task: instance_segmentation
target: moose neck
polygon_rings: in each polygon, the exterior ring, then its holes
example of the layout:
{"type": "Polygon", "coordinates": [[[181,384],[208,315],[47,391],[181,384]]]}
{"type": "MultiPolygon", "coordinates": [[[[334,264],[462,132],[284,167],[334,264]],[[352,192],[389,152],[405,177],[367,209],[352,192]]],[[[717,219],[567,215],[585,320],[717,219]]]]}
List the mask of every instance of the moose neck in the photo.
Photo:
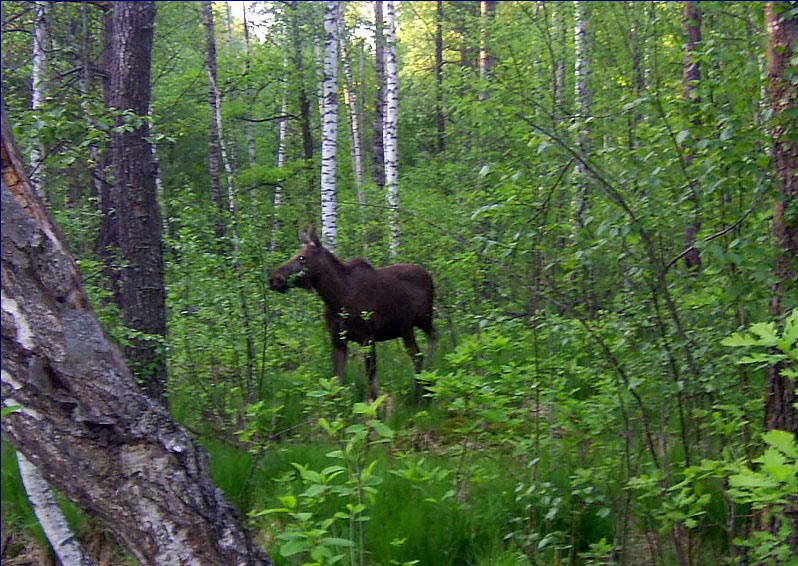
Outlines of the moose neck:
{"type": "Polygon", "coordinates": [[[333,311],[337,311],[341,309],[344,297],[346,293],[346,279],[348,271],[345,265],[331,252],[325,249],[325,268],[312,276],[312,283],[318,294],[329,308],[333,311]]]}

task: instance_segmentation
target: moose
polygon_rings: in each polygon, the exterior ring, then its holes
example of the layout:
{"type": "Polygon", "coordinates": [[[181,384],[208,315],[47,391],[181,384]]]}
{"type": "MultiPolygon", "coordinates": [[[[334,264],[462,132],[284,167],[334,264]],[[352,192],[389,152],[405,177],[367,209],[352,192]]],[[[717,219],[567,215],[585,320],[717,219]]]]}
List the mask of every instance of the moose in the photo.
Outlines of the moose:
{"type": "MultiPolygon", "coordinates": [[[[347,342],[353,342],[368,347],[365,357],[369,400],[375,400],[378,394],[376,371],[376,343],[402,337],[406,349],[412,358],[416,375],[422,370],[423,356],[419,351],[414,332],[414,326],[420,329],[428,336],[431,353],[434,348],[436,333],[433,323],[434,284],[429,271],[417,265],[402,263],[376,269],[364,258],[357,258],[344,262],[322,244],[313,226],[308,233],[300,232],[299,237],[302,247],[298,254],[274,271],[270,279],[270,289],[284,293],[294,286],[317,292],[325,304],[325,322],[331,338],[334,369],[340,383],[344,384],[344,374],[347,356],[347,342]]],[[[416,400],[420,404],[425,388],[416,378],[415,383],[416,400]]]]}

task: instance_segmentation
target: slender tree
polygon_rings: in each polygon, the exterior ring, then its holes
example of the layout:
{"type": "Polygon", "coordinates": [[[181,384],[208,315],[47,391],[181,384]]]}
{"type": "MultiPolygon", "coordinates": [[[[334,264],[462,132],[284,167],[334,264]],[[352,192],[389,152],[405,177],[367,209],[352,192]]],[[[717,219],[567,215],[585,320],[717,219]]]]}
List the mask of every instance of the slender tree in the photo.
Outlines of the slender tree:
{"type": "Polygon", "coordinates": [[[220,170],[221,152],[219,125],[216,118],[218,109],[217,81],[215,27],[211,1],[203,1],[202,6],[203,22],[205,27],[206,43],[206,70],[209,77],[208,100],[210,112],[209,122],[208,157],[211,198],[217,209],[217,215],[215,229],[217,236],[225,234],[225,227],[223,219],[224,211],[229,207],[223,196],[221,184],[221,174],[220,170]]]}
{"type": "Polygon", "coordinates": [[[490,35],[495,21],[496,4],[496,0],[481,0],[480,5],[481,17],[479,66],[480,78],[483,83],[483,88],[479,96],[480,100],[484,101],[488,99],[489,95],[489,89],[486,82],[491,78],[493,68],[495,64],[495,56],[491,47],[490,35]]]}
{"type": "Polygon", "coordinates": [[[22,452],[17,451],[17,459],[20,476],[36,517],[61,564],[68,566],[94,566],[94,562],[77,539],[71,529],[64,514],[61,509],[53,491],[36,466],[27,459],[22,452]]]}
{"type": "MultiPolygon", "coordinates": [[[[574,90],[576,107],[577,135],[577,145],[582,155],[586,158],[591,152],[589,130],[589,126],[592,109],[592,96],[590,84],[591,72],[591,55],[592,47],[590,43],[588,14],[586,3],[581,1],[574,1],[574,40],[575,45],[574,68],[574,90]]],[[[590,195],[590,178],[584,161],[578,161],[575,167],[577,191],[577,200],[576,221],[577,227],[581,229],[585,227],[590,195]]]]}
{"type": "Polygon", "coordinates": [[[376,85],[374,129],[374,146],[373,150],[374,160],[373,174],[375,183],[378,188],[383,188],[385,184],[384,124],[385,104],[385,49],[383,0],[375,0],[374,4],[375,24],[375,81],[376,85]]]}
{"type": "Polygon", "coordinates": [[[153,399],[166,403],[166,358],[163,344],[166,334],[166,306],[160,210],[158,206],[152,152],[148,139],[150,132],[147,116],[150,103],[150,84],[151,58],[156,7],[154,2],[113,2],[109,16],[105,98],[107,107],[117,113],[116,128],[111,133],[109,156],[114,181],[104,191],[101,241],[105,261],[113,280],[115,300],[122,312],[124,325],[136,331],[125,351],[128,360],[141,383],[153,399]]]}
{"type": "MultiPolygon", "coordinates": [[[[247,3],[243,2],[243,24],[245,48],[245,74],[248,85],[253,80],[251,60],[252,56],[247,3]]],[[[247,146],[247,152],[248,166],[253,167],[256,162],[256,145],[254,123],[247,119],[245,127],[247,146]]],[[[248,86],[247,89],[248,94],[251,94],[251,88],[248,86]]],[[[285,115],[285,108],[280,111],[285,115]]]]}
{"type": "MultiPolygon", "coordinates": [[[[212,2],[209,0],[202,3],[206,29],[207,57],[206,64],[213,101],[211,108],[213,112],[211,119],[216,125],[212,130],[218,137],[218,148],[226,176],[227,199],[231,221],[230,230],[232,242],[233,267],[238,275],[237,282],[241,283],[242,275],[239,222],[238,200],[232,163],[228,153],[224,135],[224,125],[222,117],[222,101],[221,92],[218,84],[216,50],[215,28],[212,7],[212,2]]],[[[239,284],[238,292],[246,354],[246,377],[247,397],[250,401],[254,401],[255,394],[254,387],[254,346],[251,328],[248,302],[242,288],[239,284]]]]}
{"type": "Polygon", "coordinates": [[[444,47],[443,36],[444,8],[444,4],[443,0],[437,0],[436,5],[435,48],[435,67],[436,89],[436,115],[437,137],[437,149],[438,153],[443,153],[446,148],[446,128],[444,102],[443,82],[444,78],[444,66],[443,51],[444,47]]]}
{"type": "Polygon", "coordinates": [[[300,121],[302,136],[304,158],[309,162],[313,159],[314,151],[314,144],[311,125],[311,116],[310,103],[305,82],[305,65],[303,53],[303,45],[299,22],[300,22],[299,3],[297,0],[292,0],[291,5],[291,24],[293,44],[293,54],[295,70],[297,77],[297,86],[300,111],[300,121]]]}
{"type": "Polygon", "coordinates": [[[321,214],[322,236],[325,244],[334,250],[337,240],[337,143],[338,121],[338,52],[339,42],[338,38],[340,11],[340,2],[328,0],[324,2],[324,58],[322,88],[323,112],[322,119],[321,180],[321,214]]]}
{"type": "MultiPolygon", "coordinates": [[[[698,88],[701,78],[701,69],[697,51],[702,41],[702,18],[699,6],[700,2],[689,0],[684,3],[684,21],[686,38],[683,71],[684,90],[683,95],[686,103],[693,108],[691,121],[695,127],[700,124],[699,116],[700,98],[698,88]]],[[[699,250],[695,247],[696,237],[700,227],[700,203],[698,197],[697,188],[693,185],[692,180],[688,179],[691,191],[691,201],[693,205],[693,217],[685,226],[685,236],[687,252],[684,257],[685,266],[689,269],[699,270],[701,266],[701,259],[699,250]]],[[[686,164],[691,164],[696,156],[685,146],[685,156],[686,164]]]]}
{"type": "Polygon", "coordinates": [[[398,164],[398,71],[396,36],[396,24],[395,3],[391,0],[385,0],[387,35],[385,45],[385,121],[384,125],[385,177],[385,184],[390,217],[389,222],[390,233],[389,248],[391,257],[396,257],[399,251],[400,243],[400,233],[399,218],[400,214],[399,193],[398,164]]]}
{"type": "Polygon", "coordinates": [[[359,98],[355,89],[351,60],[351,54],[347,44],[347,39],[343,23],[343,18],[341,18],[342,29],[340,33],[341,53],[345,78],[344,87],[345,103],[348,109],[350,130],[352,143],[353,167],[358,200],[361,210],[366,206],[366,196],[364,191],[365,177],[361,141],[361,131],[359,105],[359,98]]]}
{"type": "MultiPolygon", "coordinates": [[[[50,2],[42,1],[35,1],[35,9],[34,28],[33,32],[31,109],[35,112],[41,109],[46,97],[45,89],[47,80],[47,66],[49,14],[50,2]]],[[[45,197],[43,190],[42,173],[44,150],[42,143],[37,139],[30,150],[31,181],[37,194],[43,198],[45,197]]],[[[41,120],[37,118],[37,123],[41,125],[41,120]]]]}

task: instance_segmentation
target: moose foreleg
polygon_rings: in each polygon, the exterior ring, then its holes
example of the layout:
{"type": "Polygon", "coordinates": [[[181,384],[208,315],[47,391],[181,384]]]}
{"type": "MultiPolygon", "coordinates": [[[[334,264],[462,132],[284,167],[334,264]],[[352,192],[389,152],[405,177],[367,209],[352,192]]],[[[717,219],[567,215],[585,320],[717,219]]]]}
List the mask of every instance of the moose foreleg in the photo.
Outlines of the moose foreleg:
{"type": "Polygon", "coordinates": [[[368,384],[368,397],[369,401],[374,401],[379,396],[376,370],[377,366],[376,349],[376,345],[373,341],[370,345],[369,350],[365,356],[365,361],[368,384]]]}

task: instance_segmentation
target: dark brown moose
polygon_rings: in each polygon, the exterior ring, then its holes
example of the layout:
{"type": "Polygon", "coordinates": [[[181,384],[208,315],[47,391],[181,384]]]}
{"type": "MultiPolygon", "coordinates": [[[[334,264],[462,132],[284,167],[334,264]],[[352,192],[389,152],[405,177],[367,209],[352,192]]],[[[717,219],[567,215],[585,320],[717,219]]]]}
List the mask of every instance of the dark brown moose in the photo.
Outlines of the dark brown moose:
{"type": "MultiPolygon", "coordinates": [[[[335,373],[343,385],[348,341],[369,347],[365,357],[369,388],[368,397],[373,400],[378,396],[376,373],[376,343],[401,337],[408,352],[413,360],[415,372],[421,372],[423,359],[416,342],[413,327],[418,327],[428,335],[431,352],[435,339],[435,329],[432,322],[433,314],[434,284],[431,275],[421,266],[402,263],[376,269],[365,259],[357,258],[343,262],[321,243],[315,229],[311,228],[309,234],[300,233],[301,251],[273,273],[270,282],[271,289],[284,293],[293,286],[316,291],[325,303],[325,319],[332,342],[335,373]]],[[[415,385],[416,398],[420,403],[424,390],[417,379],[415,385]]]]}

